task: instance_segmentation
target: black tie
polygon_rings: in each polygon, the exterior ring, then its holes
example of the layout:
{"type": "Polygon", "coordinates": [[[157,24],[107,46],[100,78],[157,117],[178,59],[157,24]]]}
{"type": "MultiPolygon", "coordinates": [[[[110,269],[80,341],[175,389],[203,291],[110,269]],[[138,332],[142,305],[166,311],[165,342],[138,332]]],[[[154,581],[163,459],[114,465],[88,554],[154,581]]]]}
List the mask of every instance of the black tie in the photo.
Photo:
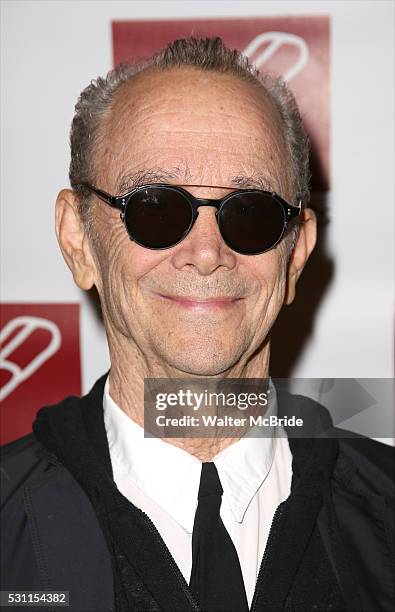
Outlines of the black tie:
{"type": "Polygon", "coordinates": [[[192,568],[190,582],[190,587],[200,607],[203,612],[243,612],[248,611],[248,604],[240,564],[236,550],[220,516],[221,499],[223,491],[215,464],[212,462],[202,463],[201,476],[198,497],[198,504],[195,516],[192,538],[192,568]]]}

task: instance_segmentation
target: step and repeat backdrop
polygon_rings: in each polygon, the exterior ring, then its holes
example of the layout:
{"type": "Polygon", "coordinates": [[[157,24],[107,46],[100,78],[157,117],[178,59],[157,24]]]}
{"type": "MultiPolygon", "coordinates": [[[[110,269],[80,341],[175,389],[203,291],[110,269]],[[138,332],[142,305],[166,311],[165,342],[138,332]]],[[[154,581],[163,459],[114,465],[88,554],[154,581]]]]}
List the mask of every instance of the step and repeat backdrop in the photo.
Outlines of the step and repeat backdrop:
{"type": "MultiPolygon", "coordinates": [[[[312,202],[319,218],[319,242],[303,276],[295,303],[283,312],[273,331],[272,376],[304,380],[304,391],[317,399],[328,384],[313,384],[318,380],[357,379],[359,389],[365,379],[388,379],[393,377],[393,195],[392,172],[394,161],[393,122],[393,3],[385,1],[306,2],[284,1],[122,1],[9,1],[1,3],[1,139],[1,267],[1,442],[8,442],[30,431],[37,410],[70,394],[83,394],[110,366],[106,341],[96,297],[78,290],[60,254],[54,232],[54,204],[58,190],[68,185],[69,129],[77,96],[89,82],[120,62],[138,60],[165,46],[168,41],[185,35],[220,35],[227,45],[242,50],[261,70],[283,75],[294,92],[310,135],[312,150],[312,202]]],[[[390,419],[388,430],[377,437],[393,437],[390,419]]],[[[374,412],[374,398],[367,407],[374,412]]]]}

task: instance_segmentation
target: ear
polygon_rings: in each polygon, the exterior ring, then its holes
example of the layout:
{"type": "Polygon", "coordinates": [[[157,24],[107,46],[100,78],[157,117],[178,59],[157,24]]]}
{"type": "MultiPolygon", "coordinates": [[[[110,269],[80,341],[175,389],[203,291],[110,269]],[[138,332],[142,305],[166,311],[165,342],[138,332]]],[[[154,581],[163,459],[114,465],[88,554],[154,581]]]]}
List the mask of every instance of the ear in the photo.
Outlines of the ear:
{"type": "Polygon", "coordinates": [[[287,282],[284,303],[288,305],[292,303],[295,297],[296,288],[296,284],[311,253],[316,243],[316,215],[312,209],[308,208],[303,210],[302,217],[302,221],[299,230],[299,235],[292,253],[289,260],[287,270],[287,282]]]}
{"type": "Polygon", "coordinates": [[[80,215],[78,205],[78,200],[76,195],[71,189],[64,189],[59,192],[56,202],[56,232],[59,244],[64,258],[73,275],[75,283],[82,289],[87,290],[91,289],[94,284],[96,273],[96,269],[89,240],[80,215]]]}

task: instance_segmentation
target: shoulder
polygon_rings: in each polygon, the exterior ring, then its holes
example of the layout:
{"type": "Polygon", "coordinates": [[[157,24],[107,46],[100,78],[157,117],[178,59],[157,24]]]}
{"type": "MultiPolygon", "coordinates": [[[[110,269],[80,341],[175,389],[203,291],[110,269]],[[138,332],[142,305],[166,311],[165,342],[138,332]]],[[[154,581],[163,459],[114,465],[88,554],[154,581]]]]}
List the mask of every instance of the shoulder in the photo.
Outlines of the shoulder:
{"type": "Polygon", "coordinates": [[[351,480],[363,491],[385,497],[392,505],[395,500],[395,488],[394,484],[395,468],[395,451],[394,447],[369,438],[341,430],[334,429],[334,432],[340,432],[339,443],[339,454],[336,473],[345,484],[351,480]]]}
{"type": "Polygon", "coordinates": [[[10,462],[11,463],[16,460],[20,457],[25,456],[31,458],[34,454],[38,444],[37,440],[35,438],[33,433],[30,433],[14,441],[8,443],[0,447],[0,453],[1,461],[6,463],[10,462]]]}
{"type": "MultiPolygon", "coordinates": [[[[52,462],[49,459],[49,455],[33,432],[18,439],[0,447],[1,506],[3,508],[13,498],[18,497],[22,494],[25,486],[40,480],[47,472],[52,462]]],[[[43,410],[58,410],[64,403],[72,398],[68,398],[58,404],[41,409],[38,414],[43,410]]]]}
{"type": "MultiPolygon", "coordinates": [[[[334,427],[331,415],[327,408],[311,398],[300,395],[294,395],[280,390],[278,395],[280,412],[289,415],[294,414],[302,418],[304,423],[303,430],[299,435],[303,438],[329,438],[336,439],[338,444],[337,458],[334,471],[334,479],[345,488],[351,484],[363,492],[382,496],[392,503],[395,497],[394,477],[395,473],[395,451],[394,447],[345,429],[334,427]]],[[[291,437],[299,433],[288,429],[287,434],[291,437]]]]}
{"type": "Polygon", "coordinates": [[[40,456],[44,449],[36,439],[33,432],[17,440],[0,447],[1,472],[1,505],[3,505],[8,501],[9,497],[16,493],[21,487],[29,481],[38,477],[44,472],[47,461],[40,456]]]}
{"type": "MultiPolygon", "coordinates": [[[[19,439],[0,447],[1,477],[1,506],[7,503],[9,499],[22,492],[25,485],[41,479],[54,464],[60,465],[55,456],[50,453],[38,440],[33,432],[19,439]]],[[[38,411],[36,421],[49,414],[71,416],[80,410],[82,406],[87,406],[86,414],[99,411],[92,411],[92,406],[102,407],[102,401],[106,374],[99,379],[88,394],[83,397],[73,396],[67,397],[57,404],[43,407],[38,411]]],[[[90,422],[89,427],[95,426],[90,422]]]]}

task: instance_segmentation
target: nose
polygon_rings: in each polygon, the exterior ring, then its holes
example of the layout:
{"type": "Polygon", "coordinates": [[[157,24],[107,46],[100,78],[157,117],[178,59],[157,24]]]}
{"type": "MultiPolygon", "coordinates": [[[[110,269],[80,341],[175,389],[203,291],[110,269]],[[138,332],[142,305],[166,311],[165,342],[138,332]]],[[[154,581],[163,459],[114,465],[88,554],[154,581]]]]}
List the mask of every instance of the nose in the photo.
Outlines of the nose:
{"type": "Polygon", "coordinates": [[[237,255],[225,244],[220,233],[215,215],[216,209],[210,206],[198,207],[198,216],[189,234],[176,248],[173,255],[173,265],[178,269],[195,268],[198,273],[205,276],[211,274],[220,267],[231,269],[236,265],[237,255]]]}

